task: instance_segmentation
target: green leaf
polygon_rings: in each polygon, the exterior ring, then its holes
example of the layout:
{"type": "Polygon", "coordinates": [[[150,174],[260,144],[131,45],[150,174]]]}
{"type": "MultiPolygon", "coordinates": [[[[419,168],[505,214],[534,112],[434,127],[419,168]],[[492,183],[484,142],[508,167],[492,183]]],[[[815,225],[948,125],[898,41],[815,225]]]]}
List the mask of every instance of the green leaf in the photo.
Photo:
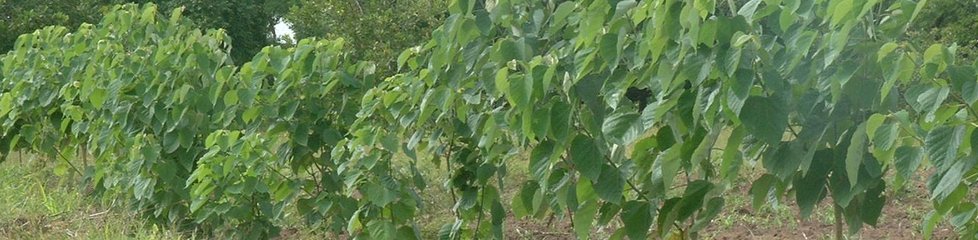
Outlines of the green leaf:
{"type": "Polygon", "coordinates": [[[751,0],[746,3],[738,10],[737,14],[743,16],[747,19],[748,22],[753,22],[753,17],[759,4],[763,1],[759,0],[751,0]]]}
{"type": "Polygon", "coordinates": [[[571,106],[563,101],[558,101],[554,103],[554,106],[550,110],[551,119],[550,127],[550,131],[551,137],[564,141],[563,139],[568,139],[570,131],[571,123],[571,106]]]}
{"type": "Polygon", "coordinates": [[[721,197],[714,197],[707,202],[705,209],[703,209],[697,214],[697,218],[694,225],[690,231],[692,232],[696,232],[700,231],[711,224],[714,219],[718,216],[722,209],[724,205],[725,200],[721,197]]]}
{"type": "Polygon", "coordinates": [[[836,5],[832,9],[831,26],[838,26],[843,20],[847,20],[851,21],[852,20],[849,14],[853,8],[853,0],[838,0],[836,5]]]}
{"type": "Polygon", "coordinates": [[[521,205],[525,210],[527,215],[531,215],[537,211],[535,201],[536,196],[539,189],[539,185],[535,182],[530,181],[524,184],[519,193],[518,198],[514,198],[514,202],[518,199],[521,205]]]}
{"type": "Polygon", "coordinates": [[[256,119],[260,113],[260,109],[257,107],[252,107],[248,109],[242,114],[242,120],[246,121],[245,122],[245,123],[249,123],[256,119]]]}
{"type": "Polygon", "coordinates": [[[788,124],[788,114],[782,103],[776,100],[769,98],[752,96],[746,100],[743,107],[740,112],[739,117],[746,129],[757,138],[771,145],[778,145],[781,141],[785,130],[788,124]]]}
{"type": "Polygon", "coordinates": [[[940,126],[927,133],[924,142],[924,147],[931,162],[940,171],[944,171],[952,165],[957,157],[957,152],[963,138],[964,131],[964,127],[940,126]]]}
{"type": "Polygon", "coordinates": [[[922,229],[924,239],[931,239],[933,235],[933,231],[936,226],[943,218],[943,214],[937,213],[936,211],[932,210],[924,216],[922,229]]]}
{"type": "Polygon", "coordinates": [[[493,60],[500,63],[505,63],[510,61],[516,59],[522,60],[523,58],[520,48],[514,40],[510,38],[505,38],[498,41],[494,48],[493,60]]]}
{"type": "Polygon", "coordinates": [[[0,117],[5,117],[13,108],[13,103],[14,97],[13,93],[7,93],[0,97],[0,117]]]}
{"type": "Polygon", "coordinates": [[[498,70],[495,76],[495,85],[496,89],[500,94],[504,95],[508,95],[510,94],[510,90],[509,85],[510,85],[508,75],[508,69],[504,67],[498,70]]]}
{"type": "MultiPolygon", "coordinates": [[[[702,44],[709,47],[713,47],[716,41],[718,24],[717,20],[706,20],[702,25],[698,34],[697,40],[698,44],[702,44]]],[[[705,0],[700,0],[696,2],[701,2],[705,0]]]]}
{"type": "Polygon", "coordinates": [[[577,200],[581,202],[593,200],[597,198],[595,191],[591,183],[592,182],[585,179],[579,179],[576,184],[574,193],[577,200]]]}
{"type": "Polygon", "coordinates": [[[896,123],[884,123],[872,136],[872,140],[874,144],[874,148],[877,150],[887,151],[891,149],[895,143],[899,133],[899,129],[896,123]]]}
{"type": "Polygon", "coordinates": [[[895,158],[895,162],[894,164],[898,175],[904,179],[911,179],[912,176],[916,171],[921,162],[923,157],[919,148],[910,146],[901,146],[896,149],[895,158]]]}
{"type": "Polygon", "coordinates": [[[535,109],[532,114],[532,130],[535,136],[541,139],[545,138],[549,133],[548,132],[550,127],[551,121],[550,117],[552,116],[549,106],[543,106],[543,107],[535,109]]]}
{"type": "Polygon", "coordinates": [[[954,91],[958,93],[968,104],[974,104],[978,99],[978,75],[972,67],[953,66],[948,69],[948,74],[950,77],[950,81],[954,91]]]}
{"type": "Polygon", "coordinates": [[[958,185],[962,183],[962,179],[963,175],[967,169],[965,169],[966,161],[958,161],[944,172],[939,175],[939,180],[936,186],[931,191],[931,200],[943,201],[949,197],[954,190],[958,188],[958,185]]]}
{"type": "Polygon", "coordinates": [[[887,42],[887,43],[881,46],[877,53],[877,61],[880,62],[886,57],[894,51],[898,46],[895,42],[887,42]]]}
{"type": "Polygon", "coordinates": [[[853,132],[851,140],[847,150],[845,165],[846,173],[851,187],[855,187],[857,182],[860,165],[862,163],[866,150],[866,146],[865,144],[867,139],[866,130],[866,123],[864,122],[858,126],[856,130],[853,132]]]}
{"type": "Polygon", "coordinates": [[[780,12],[779,17],[779,24],[781,31],[786,32],[787,32],[792,25],[796,23],[799,17],[793,11],[789,11],[784,9],[780,12]]]}
{"type": "Polygon", "coordinates": [[[574,213],[573,226],[578,239],[589,239],[593,221],[597,212],[598,208],[597,201],[587,201],[582,204],[574,213]]]}
{"type": "Polygon", "coordinates": [[[660,238],[665,236],[670,233],[670,229],[673,225],[676,220],[676,206],[683,200],[677,197],[675,198],[671,198],[665,201],[662,205],[656,218],[658,232],[660,238]]]}
{"type": "Polygon", "coordinates": [[[862,221],[872,226],[876,226],[885,204],[886,198],[883,192],[885,188],[885,184],[882,181],[874,187],[868,189],[859,209],[862,221]]]}
{"type": "Polygon", "coordinates": [[[224,104],[227,106],[233,106],[237,104],[239,99],[237,90],[232,90],[227,92],[226,92],[224,96],[224,104]]]}
{"type": "Polygon", "coordinates": [[[530,106],[532,98],[533,88],[533,80],[530,78],[518,78],[514,80],[516,81],[511,81],[510,85],[511,103],[516,107],[524,109],[531,109],[532,106],[530,106]]]}
{"type": "Polygon", "coordinates": [[[623,185],[624,180],[621,175],[618,169],[610,166],[604,166],[602,170],[600,178],[594,182],[595,191],[600,198],[606,201],[617,204],[621,202],[623,195],[622,195],[624,184],[623,185]]]}
{"type": "Polygon", "coordinates": [[[366,191],[365,196],[369,202],[373,203],[375,206],[382,207],[386,206],[395,200],[396,194],[380,184],[374,183],[368,183],[366,186],[366,191]]]}
{"type": "Polygon", "coordinates": [[[401,52],[397,59],[397,65],[398,69],[401,69],[410,57],[414,55],[417,51],[416,48],[409,48],[401,52]]]}
{"type": "Polygon", "coordinates": [[[880,114],[876,113],[878,114],[873,114],[866,122],[866,133],[870,136],[875,136],[876,134],[876,130],[883,124],[886,119],[885,115],[880,114]]]}
{"type": "Polygon", "coordinates": [[[677,206],[677,220],[684,221],[693,215],[697,211],[701,209],[703,205],[705,195],[713,189],[714,185],[708,181],[702,180],[697,180],[689,183],[685,191],[682,200],[677,206]]]}
{"type": "Polygon", "coordinates": [[[532,151],[530,157],[530,166],[531,174],[538,179],[542,179],[550,170],[551,162],[551,158],[553,155],[554,147],[554,143],[548,140],[542,142],[535,147],[532,151]]]}
{"type": "Polygon", "coordinates": [[[616,112],[605,118],[604,122],[602,126],[602,131],[611,142],[621,145],[629,145],[636,140],[642,132],[641,126],[639,120],[640,114],[633,112],[627,111],[625,112],[616,112]]]}
{"type": "Polygon", "coordinates": [[[942,61],[944,46],[941,44],[934,44],[930,46],[926,49],[926,50],[923,57],[924,57],[925,63],[930,63],[943,62],[943,59],[942,61]]]}
{"type": "Polygon", "coordinates": [[[90,102],[95,108],[100,109],[102,108],[107,98],[107,94],[108,94],[106,90],[101,88],[96,88],[95,87],[89,96],[89,100],[90,102]]]}
{"type": "Polygon", "coordinates": [[[803,176],[796,176],[794,183],[794,187],[799,190],[795,191],[796,200],[799,207],[800,214],[802,218],[808,218],[811,214],[814,208],[821,200],[825,198],[827,194],[825,186],[832,166],[834,154],[832,150],[828,149],[823,149],[815,152],[811,166],[808,172],[803,176]]]}
{"type": "Polygon", "coordinates": [[[602,58],[611,70],[615,70],[618,66],[620,51],[618,40],[619,37],[616,31],[602,35],[600,43],[600,49],[599,53],[602,58]]]}
{"type": "Polygon", "coordinates": [[[743,161],[741,156],[740,147],[745,135],[745,131],[743,127],[737,127],[729,134],[727,142],[722,155],[722,161],[720,165],[720,174],[721,178],[729,182],[735,180],[738,176],[740,167],[743,161]]]}
{"type": "Polygon", "coordinates": [[[907,90],[906,98],[913,108],[919,112],[927,114],[925,120],[928,121],[934,121],[936,112],[944,101],[949,96],[950,90],[948,86],[940,86],[940,87],[927,84],[919,84],[921,85],[916,85],[907,90]]]}
{"type": "MultiPolygon", "coordinates": [[[[446,223],[440,228],[438,232],[438,236],[439,240],[453,240],[458,239],[460,234],[461,220],[456,220],[456,223],[446,223]]],[[[349,231],[352,232],[354,231],[349,231]]]]}
{"type": "Polygon", "coordinates": [[[599,179],[602,172],[602,169],[604,158],[594,141],[589,137],[585,135],[577,135],[573,141],[570,150],[570,156],[576,170],[581,173],[581,175],[591,179],[599,179]]]}
{"type": "Polygon", "coordinates": [[[904,55],[902,54],[896,59],[896,63],[882,64],[882,67],[884,71],[884,77],[886,80],[881,88],[881,99],[885,99],[890,93],[893,87],[899,79],[900,80],[905,81],[911,77],[915,71],[916,66],[904,55]]]}
{"type": "Polygon", "coordinates": [[[976,208],[975,204],[970,202],[964,202],[955,207],[951,213],[951,217],[950,222],[957,228],[961,228],[966,227],[968,223],[972,222],[974,218],[976,212],[978,212],[978,208],[976,208]]]}
{"type": "Polygon", "coordinates": [[[395,226],[393,222],[381,220],[375,220],[377,221],[372,221],[367,224],[367,229],[371,237],[375,239],[395,239],[397,231],[395,226]]]}
{"type": "Polygon", "coordinates": [[[650,213],[650,204],[646,202],[632,201],[627,201],[622,208],[622,213],[620,216],[621,220],[624,225],[624,229],[629,239],[646,239],[652,222],[652,217],[650,213]]]}
{"type": "Polygon", "coordinates": [[[774,195],[775,188],[778,183],[778,179],[774,175],[766,174],[754,181],[749,191],[752,196],[752,205],[755,210],[757,210],[766,203],[771,196],[774,195]]]}

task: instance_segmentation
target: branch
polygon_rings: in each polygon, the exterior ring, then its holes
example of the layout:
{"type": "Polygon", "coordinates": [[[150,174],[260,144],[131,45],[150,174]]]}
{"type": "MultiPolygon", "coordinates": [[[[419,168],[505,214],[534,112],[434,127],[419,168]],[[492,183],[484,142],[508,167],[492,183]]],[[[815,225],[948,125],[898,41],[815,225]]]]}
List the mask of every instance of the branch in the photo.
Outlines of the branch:
{"type": "Polygon", "coordinates": [[[81,171],[67,159],[57,147],[52,147],[55,151],[61,158],[64,162],[68,164],[77,174],[82,175],[83,175],[81,171]]]}
{"type": "MultiPolygon", "coordinates": [[[[627,184],[631,189],[637,193],[638,193],[638,197],[646,201],[651,202],[650,198],[649,200],[644,194],[644,191],[641,191],[629,178],[625,178],[625,180],[627,184]]],[[[612,161],[608,156],[605,156],[605,160],[613,167],[618,171],[620,172],[620,170],[619,166],[612,161]]]]}

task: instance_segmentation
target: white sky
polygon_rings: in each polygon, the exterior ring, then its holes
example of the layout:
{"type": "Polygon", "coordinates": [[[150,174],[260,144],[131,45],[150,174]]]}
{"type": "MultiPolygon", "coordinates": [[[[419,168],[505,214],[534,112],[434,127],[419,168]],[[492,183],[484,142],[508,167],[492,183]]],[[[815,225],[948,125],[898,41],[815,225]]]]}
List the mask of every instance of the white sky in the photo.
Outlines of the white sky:
{"type": "Polygon", "coordinates": [[[287,37],[293,39],[294,39],[294,33],[290,27],[283,19],[279,19],[277,24],[275,25],[274,26],[274,30],[276,37],[287,37]]]}

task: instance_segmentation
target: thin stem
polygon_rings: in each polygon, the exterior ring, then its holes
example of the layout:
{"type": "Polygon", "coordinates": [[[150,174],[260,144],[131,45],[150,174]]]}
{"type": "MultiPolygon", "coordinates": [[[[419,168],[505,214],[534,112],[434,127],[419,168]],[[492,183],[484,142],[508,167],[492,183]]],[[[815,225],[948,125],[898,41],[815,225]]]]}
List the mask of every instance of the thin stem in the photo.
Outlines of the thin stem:
{"type": "Polygon", "coordinates": [[[955,100],[965,105],[966,109],[968,110],[969,114],[978,119],[978,114],[971,105],[971,104],[966,101],[958,94],[952,91],[950,94],[955,100]]]}
{"type": "Polygon", "coordinates": [[[483,192],[480,196],[479,204],[480,206],[479,214],[477,220],[474,235],[474,239],[476,240],[480,239],[479,236],[480,228],[484,215],[484,209],[482,209],[485,205],[484,200],[485,196],[485,192],[483,190],[483,192]]]}
{"type": "MultiPolygon", "coordinates": [[[[644,191],[641,191],[630,179],[626,178],[625,180],[627,184],[631,189],[637,193],[640,198],[646,201],[651,202],[651,200],[647,198],[644,194],[644,191]]],[[[605,155],[605,160],[613,167],[617,170],[615,171],[620,171],[620,169],[618,165],[614,163],[611,159],[606,156],[605,155]]]]}
{"type": "MultiPolygon", "coordinates": [[[[447,150],[445,162],[446,162],[446,170],[451,174],[453,169],[451,164],[452,158],[452,153],[455,142],[454,135],[454,131],[450,136],[450,143],[447,150]]],[[[454,205],[458,205],[458,199],[455,190],[454,186],[448,186],[454,205]]],[[[460,214],[457,209],[453,209],[453,212],[456,218],[460,218],[460,214]]]]}
{"type": "Polygon", "coordinates": [[[792,126],[788,126],[788,128],[792,134],[795,138],[796,139],[800,139],[799,135],[794,129],[792,126]]]}
{"type": "Polygon", "coordinates": [[[53,148],[57,154],[61,157],[61,159],[71,167],[75,172],[81,176],[82,174],[82,172],[73,164],[65,157],[57,147],[53,147],[53,148]]]}
{"type": "MultiPolygon", "coordinates": [[[[282,173],[281,173],[279,169],[275,167],[268,167],[271,171],[272,172],[278,175],[284,179],[294,179],[287,176],[282,173]]],[[[312,194],[308,189],[304,188],[301,188],[305,193],[311,196],[313,196],[313,192],[312,194]]]]}
{"type": "MultiPolygon", "coordinates": [[[[648,202],[652,201],[644,195],[645,193],[638,188],[637,187],[629,178],[625,178],[625,181],[630,188],[637,193],[638,197],[648,202]]],[[[620,172],[620,168],[619,167],[609,156],[605,155],[604,154],[604,158],[613,168],[614,166],[615,170],[620,172]]],[[[593,136],[588,130],[589,129],[584,128],[583,131],[593,136]]],[[[687,179],[688,181],[688,176],[687,179]]]]}
{"type": "Polygon", "coordinates": [[[842,211],[843,209],[839,206],[835,204],[833,204],[834,208],[835,222],[835,236],[837,240],[843,240],[844,238],[843,228],[842,211]]]}
{"type": "Polygon", "coordinates": [[[80,152],[83,163],[83,167],[87,167],[88,166],[87,155],[87,144],[83,143],[81,145],[80,152]]]}

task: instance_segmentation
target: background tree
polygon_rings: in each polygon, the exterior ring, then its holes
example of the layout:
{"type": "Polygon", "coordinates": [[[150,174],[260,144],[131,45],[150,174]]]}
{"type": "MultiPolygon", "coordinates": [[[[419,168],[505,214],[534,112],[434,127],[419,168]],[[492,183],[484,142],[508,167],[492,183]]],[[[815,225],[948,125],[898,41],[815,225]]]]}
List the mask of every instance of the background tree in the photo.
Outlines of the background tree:
{"type": "Polygon", "coordinates": [[[52,1],[24,0],[0,0],[0,52],[6,52],[11,49],[19,35],[32,32],[45,26],[60,25],[73,29],[85,22],[94,23],[101,19],[103,13],[110,5],[129,3],[156,3],[161,11],[167,13],[178,7],[186,7],[183,13],[190,18],[202,29],[222,28],[227,30],[232,45],[231,56],[236,63],[245,62],[249,60],[264,47],[276,43],[273,27],[295,2],[291,0],[282,1],[278,0],[74,0],[52,1]]]}
{"type": "Polygon", "coordinates": [[[165,12],[181,6],[187,7],[183,12],[203,28],[221,28],[226,29],[231,40],[232,47],[231,52],[232,59],[237,63],[245,62],[249,60],[259,51],[266,46],[275,44],[277,40],[274,34],[274,26],[295,1],[291,0],[151,0],[115,0],[117,4],[135,2],[140,4],[151,2],[159,5],[161,10],[165,12]]]}
{"type": "Polygon", "coordinates": [[[957,50],[959,56],[967,60],[975,59],[976,54],[978,54],[978,14],[978,0],[931,0],[921,13],[918,19],[908,33],[909,37],[913,39],[915,44],[922,49],[935,43],[941,43],[948,46],[955,43],[962,47],[957,50]]]}
{"type": "Polygon", "coordinates": [[[29,33],[46,26],[57,25],[74,28],[85,22],[95,22],[101,18],[100,9],[108,2],[104,0],[73,0],[51,1],[23,0],[0,0],[0,53],[4,53],[12,49],[17,37],[22,34],[29,33]]]}
{"type": "Polygon", "coordinates": [[[353,58],[375,61],[382,67],[381,71],[394,69],[393,62],[404,49],[418,45],[429,39],[431,31],[439,26],[446,13],[447,0],[300,0],[285,17],[291,25],[297,39],[312,37],[323,37],[328,38],[341,37],[346,39],[353,51],[353,58]]]}

